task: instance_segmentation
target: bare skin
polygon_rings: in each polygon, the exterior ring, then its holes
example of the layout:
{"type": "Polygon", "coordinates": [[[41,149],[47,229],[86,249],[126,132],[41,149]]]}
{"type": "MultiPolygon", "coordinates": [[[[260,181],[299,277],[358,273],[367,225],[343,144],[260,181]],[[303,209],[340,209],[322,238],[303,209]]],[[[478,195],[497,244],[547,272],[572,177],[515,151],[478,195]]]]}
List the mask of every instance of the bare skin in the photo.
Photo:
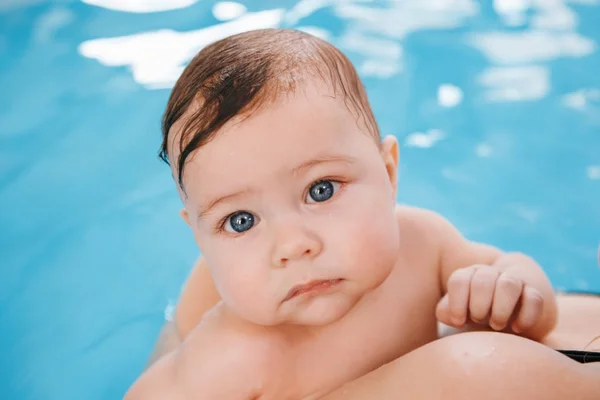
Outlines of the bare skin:
{"type": "Polygon", "coordinates": [[[542,339],[556,324],[556,300],[548,279],[534,260],[522,254],[503,252],[491,246],[466,240],[447,220],[430,211],[396,205],[396,174],[399,156],[395,137],[387,137],[380,143],[361,129],[343,102],[336,98],[327,85],[312,81],[300,90],[240,121],[226,124],[215,138],[195,152],[186,167],[182,199],[185,206],[182,215],[203,252],[222,301],[213,306],[192,329],[177,350],[156,362],[132,387],[127,399],[173,398],[274,399],[316,399],[438,338],[437,320],[458,328],[474,325],[512,332],[534,339],[542,339]]]}
{"type": "MultiPolygon", "coordinates": [[[[308,336],[295,333],[283,336],[281,331],[262,328],[260,332],[231,315],[223,306],[215,289],[206,283],[211,282],[209,270],[201,264],[194,271],[183,293],[176,315],[181,337],[187,339],[177,351],[162,359],[146,376],[144,393],[154,393],[153,385],[177,385],[182,394],[175,398],[193,398],[194,385],[203,374],[203,368],[197,362],[207,355],[205,350],[209,342],[212,349],[223,346],[223,332],[230,332],[228,327],[235,326],[235,331],[259,340],[247,342],[239,341],[237,335],[233,337],[238,344],[235,353],[239,360],[241,353],[251,359],[256,371],[280,371],[276,389],[261,383],[259,393],[266,399],[273,393],[273,398],[316,399],[345,383],[353,380],[415,349],[435,340],[438,336],[435,318],[425,319],[418,316],[425,314],[433,315],[441,295],[437,274],[431,274],[439,255],[439,249],[434,241],[427,247],[432,230],[440,220],[431,213],[409,208],[398,208],[398,221],[407,238],[403,242],[397,267],[385,283],[362,302],[344,319],[308,336]],[[160,378],[171,375],[165,371],[175,370],[184,371],[176,382],[163,383],[160,378]],[[405,311],[394,314],[379,310],[389,310],[390,304],[402,304],[405,311]],[[348,359],[358,360],[348,369],[348,359]],[[365,325],[360,322],[368,318],[369,324],[365,325]],[[292,370],[293,374],[288,375],[281,372],[292,370]],[[285,360],[277,356],[285,353],[285,360]],[[413,286],[411,282],[423,282],[413,286]],[[417,217],[420,223],[414,224],[417,217]]],[[[460,265],[469,265],[495,261],[498,252],[482,245],[481,253],[465,251],[467,255],[460,265]]],[[[262,382],[263,375],[250,378],[262,382]]],[[[461,249],[460,243],[454,243],[453,249],[461,249]]],[[[465,249],[473,245],[464,241],[465,249]]],[[[233,385],[233,382],[225,382],[220,385],[233,385]]],[[[239,376],[234,371],[230,376],[239,376]]],[[[229,348],[232,342],[226,342],[229,348]]]]}
{"type": "Polygon", "coordinates": [[[502,400],[507,399],[523,400],[538,399],[552,400],[573,399],[590,400],[597,399],[600,392],[600,365],[576,363],[542,344],[513,335],[491,332],[472,332],[450,336],[428,344],[325,396],[321,400],[362,400],[375,398],[382,400],[411,399],[447,399],[451,400],[472,399],[502,400]]]}
{"type": "MultiPolygon", "coordinates": [[[[450,336],[423,346],[397,359],[325,396],[321,400],[361,400],[375,398],[382,400],[404,398],[460,400],[466,398],[507,399],[525,399],[538,398],[562,400],[566,398],[595,399],[600,389],[600,364],[581,365],[550,349],[600,350],[600,341],[593,342],[600,332],[600,297],[585,295],[559,295],[558,299],[558,323],[554,331],[542,341],[546,346],[512,335],[478,332],[450,336]]],[[[173,351],[200,321],[205,313],[216,305],[220,300],[205,262],[201,258],[192,270],[182,292],[174,320],[166,323],[152,358],[157,359],[173,351]]]]}
{"type": "MultiPolygon", "coordinates": [[[[174,319],[165,323],[152,356],[150,363],[175,349],[189,334],[194,327],[198,325],[204,314],[216,305],[221,299],[215,288],[210,272],[204,259],[200,258],[192,268],[181,293],[174,319]]],[[[539,341],[545,345],[554,349],[589,350],[600,351],[600,297],[592,295],[563,294],[557,296],[558,314],[556,326],[550,334],[539,341]]],[[[440,336],[447,336],[465,331],[444,327],[440,331],[440,336]]]]}

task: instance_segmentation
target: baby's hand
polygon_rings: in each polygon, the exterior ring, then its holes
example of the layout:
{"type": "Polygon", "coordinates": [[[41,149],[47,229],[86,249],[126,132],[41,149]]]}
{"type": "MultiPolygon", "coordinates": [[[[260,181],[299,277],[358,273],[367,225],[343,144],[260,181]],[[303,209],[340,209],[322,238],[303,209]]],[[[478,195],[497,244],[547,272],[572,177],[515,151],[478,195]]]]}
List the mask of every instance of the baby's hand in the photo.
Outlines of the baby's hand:
{"type": "Polygon", "coordinates": [[[468,322],[488,325],[496,331],[504,330],[510,321],[512,332],[519,333],[525,331],[533,327],[542,316],[544,301],[541,292],[535,288],[525,284],[523,280],[497,267],[482,265],[475,265],[454,271],[447,282],[447,293],[439,302],[436,311],[436,315],[439,321],[447,325],[457,328],[461,328],[468,322]]]}

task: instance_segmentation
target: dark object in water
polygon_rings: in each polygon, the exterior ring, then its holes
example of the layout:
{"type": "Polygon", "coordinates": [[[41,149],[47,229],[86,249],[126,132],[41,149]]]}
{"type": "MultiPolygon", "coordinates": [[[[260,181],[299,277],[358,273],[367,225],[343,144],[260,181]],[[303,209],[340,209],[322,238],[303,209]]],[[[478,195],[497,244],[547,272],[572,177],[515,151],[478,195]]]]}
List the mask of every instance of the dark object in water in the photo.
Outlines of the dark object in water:
{"type": "Polygon", "coordinates": [[[585,363],[600,362],[600,352],[585,351],[571,350],[558,350],[559,352],[576,361],[580,363],[585,363]]]}

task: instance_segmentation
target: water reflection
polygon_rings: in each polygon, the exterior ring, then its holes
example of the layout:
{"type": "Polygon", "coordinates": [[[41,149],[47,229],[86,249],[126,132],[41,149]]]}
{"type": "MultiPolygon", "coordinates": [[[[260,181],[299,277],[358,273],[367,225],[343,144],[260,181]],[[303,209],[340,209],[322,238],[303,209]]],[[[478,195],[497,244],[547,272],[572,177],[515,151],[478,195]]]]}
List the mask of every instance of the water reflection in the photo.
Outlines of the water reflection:
{"type": "Polygon", "coordinates": [[[37,5],[43,3],[47,2],[47,0],[2,0],[0,3],[0,12],[5,12],[13,10],[25,8],[37,5]]]}
{"type": "Polygon", "coordinates": [[[582,111],[588,110],[594,103],[596,106],[600,105],[600,89],[581,89],[563,96],[562,102],[566,107],[582,111]]]}
{"type": "Polygon", "coordinates": [[[582,57],[590,54],[596,50],[596,44],[592,39],[584,37],[575,32],[556,32],[531,29],[527,31],[517,32],[499,32],[479,33],[470,35],[467,42],[482,52],[491,62],[503,65],[509,65],[549,61],[554,59],[568,57],[582,57]]]}
{"type": "Polygon", "coordinates": [[[475,150],[476,155],[481,158],[487,158],[493,155],[494,154],[494,150],[490,144],[486,143],[480,143],[476,145],[475,150]]]}
{"type": "Polygon", "coordinates": [[[239,17],[246,13],[247,9],[243,4],[227,1],[223,1],[225,2],[220,2],[214,5],[212,11],[215,18],[220,21],[226,21],[234,19],[239,17]]]}
{"type": "Polygon", "coordinates": [[[515,101],[538,100],[546,96],[550,90],[550,82],[548,69],[541,66],[524,66],[522,67],[491,67],[485,70],[478,78],[478,82],[487,89],[484,96],[486,100],[494,102],[503,101],[515,101]]]}
{"type": "Polygon", "coordinates": [[[586,170],[588,178],[592,180],[600,180],[600,165],[591,165],[593,166],[588,166],[586,170]]]}
{"type": "Polygon", "coordinates": [[[433,146],[438,142],[446,137],[445,133],[438,129],[431,129],[425,133],[419,132],[412,133],[407,136],[404,143],[405,146],[408,147],[429,148],[433,146]]]}
{"type": "Polygon", "coordinates": [[[362,57],[356,61],[355,65],[360,76],[369,77],[388,78],[400,72],[401,66],[402,49],[399,43],[391,39],[376,36],[358,30],[348,29],[343,35],[333,42],[344,51],[355,53],[362,57]]]}
{"type": "MultiPolygon", "coordinates": [[[[331,13],[349,24],[340,36],[333,38],[326,29],[316,26],[294,26],[332,41],[344,51],[353,52],[361,56],[357,63],[357,70],[365,77],[389,78],[402,70],[401,60],[402,50],[398,41],[411,32],[433,28],[450,28],[460,26],[465,18],[477,14],[477,3],[469,0],[442,1],[438,0],[400,1],[383,2],[376,6],[360,0],[307,0],[299,2],[288,10],[282,9],[247,13],[244,5],[232,2],[217,2],[213,8],[213,14],[217,20],[234,19],[222,24],[183,33],[167,30],[148,32],[126,36],[86,41],[79,48],[82,55],[95,59],[107,66],[129,66],[137,82],[150,88],[162,88],[171,86],[181,72],[185,63],[206,44],[232,34],[251,29],[295,25],[323,8],[330,8],[331,13]]],[[[112,9],[118,4],[123,10],[141,9],[142,1],[120,2],[105,0],[83,0],[112,9]]],[[[166,2],[148,2],[157,7],[166,2]]],[[[172,5],[181,5],[186,2],[176,2],[172,5]]]]}
{"type": "MultiPolygon", "coordinates": [[[[149,88],[164,88],[172,85],[189,59],[206,44],[232,34],[251,29],[284,26],[296,26],[331,41],[344,51],[358,56],[353,59],[361,76],[385,79],[402,72],[402,42],[410,33],[434,29],[450,29],[466,25],[481,12],[478,2],[467,0],[429,0],[389,1],[374,3],[361,0],[302,0],[288,8],[249,12],[244,4],[233,2],[217,2],[211,11],[217,20],[226,22],[201,29],[184,32],[162,30],[104,39],[94,39],[80,44],[81,55],[95,59],[107,66],[129,66],[136,81],[149,88]],[[332,15],[345,22],[344,29],[336,35],[317,25],[302,27],[300,22],[327,8],[332,15]]],[[[544,98],[551,88],[547,66],[541,64],[558,58],[587,56],[597,49],[594,41],[575,32],[577,16],[564,0],[494,0],[493,9],[505,24],[524,28],[516,31],[477,29],[465,36],[465,43],[481,52],[492,65],[476,79],[486,91],[484,97],[491,101],[530,101],[544,98]]],[[[82,0],[88,3],[108,8],[137,12],[147,12],[186,7],[192,4],[193,0],[163,1],[150,1],[82,0]]],[[[454,85],[456,90],[445,87],[438,93],[439,103],[443,106],[462,100],[462,90],[454,85]]],[[[578,3],[593,3],[589,0],[578,3]]]]}
{"type": "Polygon", "coordinates": [[[80,0],[84,3],[112,10],[135,13],[143,13],[160,12],[185,8],[190,6],[199,1],[197,0],[80,0]]]}
{"type": "Polygon", "coordinates": [[[479,7],[477,2],[469,0],[417,0],[397,1],[391,0],[368,5],[351,4],[350,2],[343,2],[334,6],[334,15],[349,23],[348,30],[358,30],[368,32],[375,32],[396,39],[402,39],[410,33],[427,29],[455,28],[464,24],[468,17],[477,15],[479,7]]]}
{"type": "Polygon", "coordinates": [[[577,14],[562,0],[495,0],[493,4],[495,10],[508,26],[523,26],[525,30],[513,32],[502,32],[498,31],[473,33],[467,41],[483,53],[491,62],[505,67],[495,67],[483,73],[478,80],[485,86],[491,85],[495,87],[485,95],[488,99],[494,101],[521,101],[538,100],[546,96],[550,89],[549,72],[548,67],[538,64],[560,58],[573,57],[584,57],[594,52],[597,46],[594,41],[575,32],[578,21],[577,14]]]}
{"type": "Polygon", "coordinates": [[[438,102],[441,106],[450,108],[457,106],[461,102],[463,98],[463,94],[462,90],[458,87],[454,85],[450,84],[444,84],[439,86],[438,91],[438,102]]]}
{"type": "Polygon", "coordinates": [[[278,27],[283,16],[283,10],[276,9],[261,12],[247,13],[234,20],[205,28],[187,32],[178,32],[171,30],[163,30],[113,38],[97,39],[84,42],[79,46],[80,53],[86,57],[93,58],[108,66],[129,66],[137,82],[150,88],[166,88],[172,86],[183,70],[185,64],[202,48],[208,44],[230,35],[254,29],[278,27]]]}
{"type": "Polygon", "coordinates": [[[66,8],[56,7],[39,18],[33,32],[33,40],[39,44],[47,44],[53,41],[55,35],[61,28],[70,24],[75,18],[73,12],[66,8]]]}

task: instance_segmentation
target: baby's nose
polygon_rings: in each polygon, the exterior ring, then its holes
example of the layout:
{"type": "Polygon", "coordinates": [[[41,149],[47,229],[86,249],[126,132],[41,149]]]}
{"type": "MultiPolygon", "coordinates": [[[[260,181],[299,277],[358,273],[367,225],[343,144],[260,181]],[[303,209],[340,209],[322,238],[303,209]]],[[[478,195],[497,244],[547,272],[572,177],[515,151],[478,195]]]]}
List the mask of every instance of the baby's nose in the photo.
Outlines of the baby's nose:
{"type": "Polygon", "coordinates": [[[303,228],[299,228],[285,232],[279,233],[275,241],[273,252],[273,265],[280,267],[287,266],[289,262],[296,260],[307,259],[311,259],[317,256],[322,251],[322,243],[319,237],[315,234],[303,228]]]}

